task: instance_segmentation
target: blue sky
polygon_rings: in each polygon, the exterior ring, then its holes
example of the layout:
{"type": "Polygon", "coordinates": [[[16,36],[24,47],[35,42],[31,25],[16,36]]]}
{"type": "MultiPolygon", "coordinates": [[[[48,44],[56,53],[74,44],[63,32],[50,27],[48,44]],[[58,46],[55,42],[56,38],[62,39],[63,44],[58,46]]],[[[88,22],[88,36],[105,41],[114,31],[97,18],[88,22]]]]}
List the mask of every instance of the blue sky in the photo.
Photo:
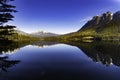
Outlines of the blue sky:
{"type": "Polygon", "coordinates": [[[78,30],[91,18],[96,15],[99,15],[104,12],[110,11],[115,12],[119,10],[120,10],[120,0],[15,0],[15,1],[11,3],[17,6],[16,10],[20,11],[19,12],[14,14],[15,16],[14,21],[8,23],[11,24],[16,25],[19,29],[24,31],[27,32],[34,32],[40,30],[42,30],[55,33],[63,34],[73,32],[78,30]]]}

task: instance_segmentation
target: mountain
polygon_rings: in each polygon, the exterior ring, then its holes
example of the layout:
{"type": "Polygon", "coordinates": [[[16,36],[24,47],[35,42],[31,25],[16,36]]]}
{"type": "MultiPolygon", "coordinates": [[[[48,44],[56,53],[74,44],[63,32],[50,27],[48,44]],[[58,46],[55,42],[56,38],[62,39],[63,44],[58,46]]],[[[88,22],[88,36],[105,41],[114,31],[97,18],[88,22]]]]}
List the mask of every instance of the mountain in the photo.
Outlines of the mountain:
{"type": "Polygon", "coordinates": [[[113,13],[109,11],[107,12],[102,14],[98,16],[95,16],[84,25],[81,29],[76,32],[65,35],[63,36],[66,37],[66,39],[71,40],[120,40],[120,11],[116,12],[117,13],[113,13]]]}
{"type": "Polygon", "coordinates": [[[40,31],[32,33],[27,33],[23,31],[19,30],[16,29],[15,32],[22,35],[34,37],[47,37],[58,36],[58,34],[48,32],[40,31]]]}
{"type": "MultiPolygon", "coordinates": [[[[85,24],[82,28],[75,32],[63,35],[58,36],[58,34],[51,33],[49,32],[45,32],[41,31],[29,34],[30,36],[39,37],[45,37],[44,40],[48,40],[52,41],[52,40],[56,41],[54,40],[61,41],[79,41],[83,40],[81,41],[88,40],[120,40],[120,11],[115,12],[117,13],[113,13],[109,11],[107,12],[102,14],[98,16],[95,16],[85,24]],[[53,36],[57,36],[58,37],[53,37],[53,36]]],[[[20,32],[19,33],[25,34],[27,33],[20,32]]]]}
{"type": "Polygon", "coordinates": [[[25,35],[29,35],[29,34],[23,31],[16,29],[15,32],[19,34],[25,35]]]}
{"type": "Polygon", "coordinates": [[[37,32],[29,34],[32,36],[39,37],[47,37],[58,36],[58,34],[47,32],[41,31],[39,31],[37,32]]]}
{"type": "Polygon", "coordinates": [[[79,31],[81,31],[82,29],[82,31],[89,28],[89,29],[95,27],[96,29],[101,28],[102,28],[107,24],[108,24],[112,21],[113,17],[112,13],[110,12],[105,12],[107,13],[103,13],[103,14],[99,16],[95,16],[82,27],[79,31]]]}

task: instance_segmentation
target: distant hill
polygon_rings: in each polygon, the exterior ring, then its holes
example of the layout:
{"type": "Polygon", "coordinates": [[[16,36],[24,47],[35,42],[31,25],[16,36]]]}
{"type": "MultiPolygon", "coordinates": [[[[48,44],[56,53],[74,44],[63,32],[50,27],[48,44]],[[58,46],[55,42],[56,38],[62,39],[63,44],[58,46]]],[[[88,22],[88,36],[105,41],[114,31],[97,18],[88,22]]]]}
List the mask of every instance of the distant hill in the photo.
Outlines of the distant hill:
{"type": "Polygon", "coordinates": [[[45,32],[41,31],[29,34],[23,33],[25,32],[18,31],[18,32],[23,34],[32,36],[37,37],[45,37],[44,40],[47,40],[54,41],[52,40],[56,41],[54,40],[59,41],[78,41],[83,40],[81,41],[86,40],[120,40],[120,11],[116,12],[117,13],[113,13],[109,11],[107,12],[102,14],[98,16],[95,16],[85,24],[82,28],[75,32],[63,35],[58,36],[58,34],[51,33],[49,32],[45,32]],[[53,37],[56,36],[58,37],[53,37]]]}
{"type": "Polygon", "coordinates": [[[91,40],[93,39],[98,40],[120,40],[120,11],[119,11],[115,13],[109,12],[104,13],[99,16],[95,16],[84,25],[81,29],[76,32],[65,35],[62,37],[66,37],[66,39],[73,40],[88,40],[86,39],[91,40]]]}
{"type": "Polygon", "coordinates": [[[58,34],[48,32],[40,31],[32,33],[27,33],[23,31],[19,30],[15,30],[17,33],[28,36],[39,37],[47,37],[58,36],[58,34]]]}
{"type": "Polygon", "coordinates": [[[15,32],[19,34],[25,35],[29,35],[30,34],[23,31],[16,29],[15,32]]]}
{"type": "Polygon", "coordinates": [[[58,34],[47,32],[41,31],[37,31],[39,32],[35,32],[30,34],[31,36],[40,37],[47,37],[58,36],[58,34]]]}

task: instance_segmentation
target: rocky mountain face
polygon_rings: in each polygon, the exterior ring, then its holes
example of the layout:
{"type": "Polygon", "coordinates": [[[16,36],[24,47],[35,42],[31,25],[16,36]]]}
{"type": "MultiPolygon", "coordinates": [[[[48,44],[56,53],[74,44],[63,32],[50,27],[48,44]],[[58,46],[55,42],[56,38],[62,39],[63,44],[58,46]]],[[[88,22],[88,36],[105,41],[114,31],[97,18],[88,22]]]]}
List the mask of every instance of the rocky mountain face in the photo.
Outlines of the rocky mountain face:
{"type": "MultiPolygon", "coordinates": [[[[87,28],[91,28],[89,27],[93,28],[91,27],[96,26],[98,27],[109,23],[113,20],[113,16],[111,12],[105,12],[107,13],[103,13],[103,14],[99,16],[95,16],[82,27],[79,31],[83,30],[87,28]]],[[[114,17],[116,15],[117,16],[120,14],[115,15],[117,14],[115,12],[114,17]]]]}
{"type": "Polygon", "coordinates": [[[99,36],[97,35],[101,36],[99,35],[103,36],[101,35],[107,36],[111,36],[111,37],[115,36],[113,37],[117,36],[118,37],[119,36],[120,38],[120,11],[117,12],[113,14],[110,12],[103,13],[103,14],[99,16],[95,16],[82,27],[78,32],[84,32],[84,35],[90,35],[95,36],[93,35],[99,36]],[[86,34],[87,33],[89,34],[86,34]]]}
{"type": "Polygon", "coordinates": [[[68,40],[72,40],[75,41],[76,39],[76,41],[80,40],[84,41],[82,40],[120,40],[120,11],[119,11],[115,13],[109,12],[109,11],[105,13],[104,13],[99,16],[95,16],[84,25],[81,29],[76,32],[69,34],[66,35],[68,40]]]}
{"type": "Polygon", "coordinates": [[[113,21],[119,24],[120,24],[120,11],[116,12],[113,16],[113,21]]]}
{"type": "Polygon", "coordinates": [[[51,39],[52,40],[56,40],[54,39],[61,41],[65,42],[66,40],[66,42],[69,41],[69,42],[76,41],[76,42],[78,41],[91,42],[95,40],[95,41],[108,40],[115,40],[120,41],[120,11],[117,12],[113,14],[113,13],[109,11],[105,13],[104,13],[99,16],[95,16],[84,25],[81,29],[76,32],[71,33],[59,36],[59,37],[51,39]]]}

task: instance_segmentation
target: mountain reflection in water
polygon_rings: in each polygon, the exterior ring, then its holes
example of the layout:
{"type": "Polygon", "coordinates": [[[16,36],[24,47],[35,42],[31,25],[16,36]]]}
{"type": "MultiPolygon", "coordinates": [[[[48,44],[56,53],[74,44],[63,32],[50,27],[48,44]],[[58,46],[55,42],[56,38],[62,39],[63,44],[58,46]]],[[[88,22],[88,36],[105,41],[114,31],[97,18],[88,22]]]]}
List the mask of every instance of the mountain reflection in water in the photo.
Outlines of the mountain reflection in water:
{"type": "Polygon", "coordinates": [[[0,42],[0,53],[3,54],[11,54],[16,52],[20,50],[19,49],[28,45],[37,46],[42,48],[46,46],[55,45],[53,44],[58,44],[58,42],[8,42],[10,43],[6,42],[0,42]]]}
{"type": "Polygon", "coordinates": [[[99,62],[103,64],[103,65],[110,66],[112,64],[117,65],[115,66],[120,66],[120,43],[119,42],[115,42],[111,41],[112,42],[108,41],[110,42],[89,42],[91,43],[87,42],[89,43],[85,42],[68,42],[67,44],[75,46],[82,50],[83,52],[95,62],[99,62]]]}
{"type": "Polygon", "coordinates": [[[13,54],[20,50],[20,48],[24,47],[28,45],[30,45],[37,46],[43,48],[45,46],[50,45],[57,44],[57,42],[34,42],[36,43],[30,42],[0,42],[0,70],[3,71],[7,72],[7,69],[15,65],[16,64],[17,64],[21,61],[19,60],[11,60],[7,59],[9,58],[9,55],[6,54],[13,54]]]}
{"type": "MultiPolygon", "coordinates": [[[[112,42],[108,41],[110,42],[89,42],[91,43],[83,42],[68,42],[64,43],[66,44],[78,47],[80,49],[89,57],[94,61],[97,62],[101,62],[103,64],[107,66],[111,66],[109,65],[113,64],[117,66],[120,66],[120,43],[118,42],[112,42]]],[[[31,42],[33,43],[29,42],[12,42],[7,44],[5,43],[0,43],[0,53],[4,54],[5,53],[9,54],[17,52],[20,48],[28,45],[37,46],[41,48],[43,48],[47,46],[51,46],[56,44],[60,44],[57,42],[33,42],[35,43],[31,42]]]]}
{"type": "Polygon", "coordinates": [[[0,51],[1,55],[0,60],[0,67],[1,71],[10,71],[6,74],[3,74],[3,72],[0,73],[4,75],[2,76],[0,76],[0,79],[3,80],[22,80],[26,79],[31,80],[79,80],[82,78],[84,78],[84,80],[88,80],[90,78],[93,80],[99,80],[97,79],[106,80],[110,79],[113,80],[120,79],[119,75],[120,71],[120,69],[115,69],[115,65],[116,66],[120,67],[120,43],[118,42],[89,42],[91,43],[83,42],[66,42],[63,44],[64,43],[52,42],[13,42],[9,43],[0,43],[0,51]],[[18,64],[18,66],[14,67],[13,66],[16,64],[18,64]],[[93,62],[98,62],[101,64],[97,64],[93,62]],[[91,72],[92,71],[91,75],[87,73],[91,72]],[[111,71],[113,70],[116,70],[116,72],[111,71]],[[10,53],[15,53],[11,55],[10,54],[10,53]],[[107,67],[110,66],[113,65],[112,67],[107,67]],[[8,68],[12,67],[11,69],[8,68]],[[21,75],[21,77],[18,76],[21,75]],[[107,66],[102,66],[105,65],[107,66]],[[13,73],[15,74],[10,74],[13,73]]]}

